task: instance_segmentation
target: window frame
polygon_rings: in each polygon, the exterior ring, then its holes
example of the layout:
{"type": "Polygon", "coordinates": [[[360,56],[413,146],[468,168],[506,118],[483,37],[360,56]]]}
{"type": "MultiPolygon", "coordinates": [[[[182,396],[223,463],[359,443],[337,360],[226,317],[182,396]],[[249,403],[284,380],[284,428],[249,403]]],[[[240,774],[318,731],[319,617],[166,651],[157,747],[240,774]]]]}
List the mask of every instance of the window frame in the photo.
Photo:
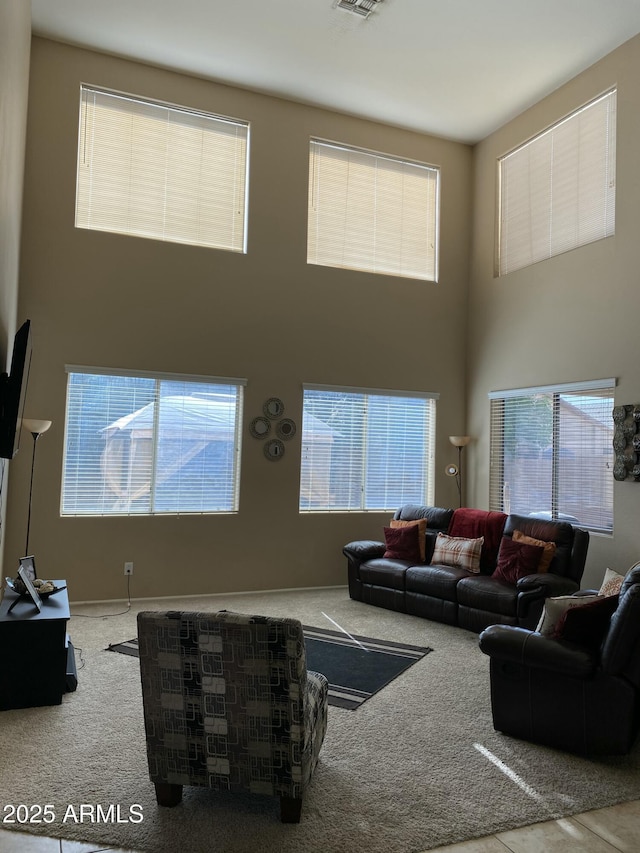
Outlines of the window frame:
{"type": "Polygon", "coordinates": [[[440,217],[441,167],[425,162],[312,136],[309,142],[309,163],[307,225],[307,264],[325,266],[374,274],[387,275],[437,283],[439,275],[440,245],[440,217]],[[360,181],[355,175],[349,185],[325,182],[325,192],[329,197],[321,213],[317,201],[320,197],[318,168],[323,156],[328,163],[329,157],[342,164],[345,170],[355,174],[369,172],[369,182],[360,181]],[[421,213],[422,222],[412,206],[409,191],[404,192],[403,174],[411,175],[413,170],[413,185],[418,185],[418,175],[424,181],[424,206],[421,213]],[[345,227],[347,220],[361,222],[366,218],[372,222],[374,230],[363,237],[363,229],[345,227]],[[384,173],[401,175],[394,181],[392,193],[381,177],[384,173]],[[384,223],[385,216],[394,223],[392,236],[384,223]],[[402,198],[391,210],[393,193],[402,198]],[[387,208],[382,208],[379,199],[387,198],[387,208]],[[433,245],[425,251],[424,245],[427,240],[433,245]],[[397,229],[397,221],[403,221],[404,227],[397,229]],[[319,228],[320,219],[325,223],[319,228]]]}
{"type": "Polygon", "coordinates": [[[210,112],[90,84],[81,83],[80,94],[74,223],[76,228],[246,254],[249,192],[250,122],[210,112]],[[122,123],[129,117],[130,140],[124,151],[120,142],[125,134],[105,131],[106,126],[89,122],[90,108],[98,118],[101,109],[107,112],[107,102],[114,107],[113,114],[122,123]],[[229,175],[222,190],[210,175],[229,175]],[[95,139],[102,145],[89,163],[95,139]],[[216,192],[206,193],[204,188],[216,185],[216,192]],[[126,173],[119,168],[121,162],[127,163],[126,173]],[[189,166],[194,173],[188,182],[189,166]],[[193,192],[185,196],[185,186],[193,192]],[[109,160],[119,165],[109,167],[109,160]]]}
{"type": "MultiPolygon", "coordinates": [[[[617,102],[617,86],[612,86],[541,131],[516,146],[498,158],[496,164],[496,202],[495,275],[501,277],[597,241],[615,235],[617,102]],[[602,137],[599,142],[585,130],[588,110],[597,107],[604,108],[605,123],[598,131],[602,137]],[[576,155],[570,160],[568,145],[559,141],[564,133],[569,132],[574,126],[580,149],[571,149],[576,155]],[[512,166],[509,181],[524,185],[519,194],[507,189],[507,167],[510,162],[515,163],[519,171],[512,166]],[[542,185],[547,189],[535,192],[531,173],[525,174],[527,169],[535,171],[544,178],[542,185]],[[597,186],[591,186],[592,172],[580,170],[588,162],[599,169],[597,186]],[[509,227],[514,231],[513,261],[509,259],[509,227]],[[548,154],[544,150],[546,141],[551,145],[548,154]],[[585,119],[585,128],[580,125],[580,119],[585,119]],[[571,168],[577,173],[573,176],[569,175],[571,168]],[[561,151],[556,157],[556,148],[561,151]]],[[[593,126],[598,116],[594,113],[593,126]]]]}
{"type": "MultiPolygon", "coordinates": [[[[64,365],[67,376],[67,387],[65,397],[65,419],[60,501],[60,516],[66,518],[134,517],[145,518],[161,516],[238,514],[239,508],[239,498],[241,467],[242,433],[245,379],[149,371],[74,365],[64,365]],[[70,387],[72,375],[129,379],[148,379],[155,383],[152,399],[130,415],[135,414],[143,408],[153,405],[151,445],[151,459],[149,479],[149,508],[145,511],[125,509],[112,511],[103,509],[97,510],[66,509],[67,504],[77,502],[78,474],[68,488],[76,490],[73,499],[66,500],[67,490],[67,464],[70,453],[70,443],[73,438],[71,425],[70,408],[77,402],[70,387]],[[230,506],[218,509],[154,509],[153,502],[158,500],[157,491],[160,481],[158,474],[158,443],[166,439],[158,430],[159,416],[157,402],[164,397],[160,392],[162,383],[183,384],[191,387],[195,393],[202,386],[236,389],[233,410],[233,441],[231,473],[225,483],[231,494],[230,506]]],[[[120,420],[127,416],[119,414],[107,416],[106,421],[120,420]]],[[[91,458],[79,459],[79,463],[91,463],[91,458]]],[[[112,403],[112,399],[107,396],[106,403],[112,403]]],[[[103,488],[107,478],[103,475],[103,488]]],[[[209,390],[208,395],[216,393],[209,390]]],[[[212,473],[207,469],[204,474],[212,473]]]]}
{"type": "MultiPolygon", "coordinates": [[[[489,392],[490,411],[489,509],[509,513],[524,514],[525,510],[511,507],[511,496],[507,494],[507,483],[505,479],[505,406],[508,401],[522,400],[524,404],[542,398],[551,399],[550,424],[551,429],[550,476],[547,484],[550,494],[550,507],[528,508],[527,513],[549,513],[552,520],[561,520],[569,503],[561,493],[575,485],[575,474],[567,473],[563,476],[562,454],[564,449],[560,446],[560,432],[563,414],[562,409],[563,396],[575,395],[579,398],[611,398],[612,407],[616,383],[615,379],[596,380],[489,392]]],[[[598,489],[610,491],[609,502],[601,506],[601,521],[610,512],[611,526],[580,521],[572,523],[596,533],[609,535],[613,533],[614,516],[613,489],[613,445],[610,439],[607,446],[610,450],[610,465],[605,462],[605,471],[593,479],[598,489]]],[[[581,432],[574,426],[567,434],[567,439],[576,439],[581,432]]],[[[606,430],[613,438],[613,420],[606,430]]],[[[528,475],[524,483],[527,488],[532,482],[528,475]]],[[[513,459],[525,459],[527,455],[521,454],[513,459]]],[[[600,422],[605,429],[604,421],[600,422]]]]}
{"type": "MultiPolygon", "coordinates": [[[[395,398],[425,402],[425,408],[423,428],[427,438],[422,444],[423,452],[422,461],[424,476],[424,491],[420,497],[411,497],[399,503],[418,502],[422,504],[432,504],[434,499],[435,473],[435,448],[437,404],[440,395],[435,392],[425,392],[377,389],[309,383],[303,383],[302,417],[301,462],[298,513],[305,514],[394,512],[400,504],[396,501],[390,506],[368,506],[366,494],[372,466],[367,466],[368,450],[366,437],[371,429],[370,414],[370,398],[375,397],[384,399],[395,398]],[[303,506],[303,494],[311,492],[311,486],[305,483],[305,456],[307,445],[305,441],[306,418],[309,413],[306,404],[306,392],[316,392],[345,395],[349,397],[365,396],[366,400],[366,413],[362,426],[362,433],[365,437],[360,447],[355,446],[354,458],[361,458],[362,468],[359,478],[360,506],[331,505],[311,506],[308,501],[303,506]]],[[[317,469],[321,472],[329,475],[331,471],[331,462],[317,469]]]]}

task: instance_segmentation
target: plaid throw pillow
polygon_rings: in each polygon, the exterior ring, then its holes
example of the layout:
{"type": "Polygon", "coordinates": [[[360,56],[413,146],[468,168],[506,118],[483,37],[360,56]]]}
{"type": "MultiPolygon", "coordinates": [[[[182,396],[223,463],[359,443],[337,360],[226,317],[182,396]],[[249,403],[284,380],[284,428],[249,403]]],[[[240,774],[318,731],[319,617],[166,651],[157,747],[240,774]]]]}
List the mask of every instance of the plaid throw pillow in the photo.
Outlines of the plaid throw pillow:
{"type": "Polygon", "coordinates": [[[475,574],[480,572],[480,557],[484,540],[484,536],[474,539],[449,536],[439,532],[437,536],[431,563],[464,569],[475,574]]]}

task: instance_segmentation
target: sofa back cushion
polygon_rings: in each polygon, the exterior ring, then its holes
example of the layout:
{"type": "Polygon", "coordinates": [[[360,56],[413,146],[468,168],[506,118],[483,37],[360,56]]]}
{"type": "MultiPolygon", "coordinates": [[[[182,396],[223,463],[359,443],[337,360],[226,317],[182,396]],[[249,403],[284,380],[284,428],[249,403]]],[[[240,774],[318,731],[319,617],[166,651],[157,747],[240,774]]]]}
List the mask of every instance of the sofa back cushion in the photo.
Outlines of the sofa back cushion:
{"type": "Polygon", "coordinates": [[[400,520],[411,521],[419,519],[426,519],[427,523],[425,538],[425,548],[424,561],[427,563],[431,562],[436,539],[438,532],[447,533],[453,514],[453,510],[444,508],[410,504],[405,504],[394,513],[394,520],[400,520]]]}
{"type": "Polygon", "coordinates": [[[533,517],[511,514],[507,519],[504,530],[505,535],[512,537],[515,530],[531,538],[548,542],[555,542],[556,546],[555,553],[548,569],[550,573],[570,578],[579,582],[582,572],[576,578],[572,558],[572,554],[574,543],[574,528],[569,522],[547,520],[533,517]]]}
{"type": "Polygon", "coordinates": [[[501,512],[483,510],[467,508],[461,508],[454,511],[449,530],[449,536],[472,538],[484,537],[484,542],[480,559],[480,573],[485,574],[492,574],[496,567],[498,553],[507,516],[501,512]]]}

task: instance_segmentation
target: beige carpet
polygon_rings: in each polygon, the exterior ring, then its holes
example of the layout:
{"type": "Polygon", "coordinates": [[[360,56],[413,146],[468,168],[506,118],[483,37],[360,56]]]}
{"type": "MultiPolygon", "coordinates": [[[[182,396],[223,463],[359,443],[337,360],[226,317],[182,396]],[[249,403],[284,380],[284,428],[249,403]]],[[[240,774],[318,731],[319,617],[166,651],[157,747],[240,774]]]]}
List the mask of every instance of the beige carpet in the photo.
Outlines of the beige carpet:
{"type": "MultiPolygon", "coordinates": [[[[95,844],[164,853],[220,852],[304,853],[409,853],[640,797],[640,748],[625,758],[588,760],[504,737],[491,728],[487,659],[478,649],[475,634],[351,601],[344,588],[303,592],[138,602],[129,614],[102,618],[72,618],[70,630],[80,664],[78,692],[66,695],[61,706],[3,712],[0,718],[0,791],[3,803],[53,804],[54,823],[29,826],[29,831],[95,844]],[[335,628],[336,623],[350,633],[432,647],[433,651],[354,712],[330,707],[328,731],[317,770],[304,802],[300,825],[281,825],[277,801],[268,798],[228,796],[187,788],[183,803],[175,809],[158,809],[147,773],[137,658],[106,652],[105,646],[134,636],[137,609],[219,609],[292,616],[311,626],[335,628]],[[98,804],[105,813],[110,805],[120,806],[107,822],[94,822],[98,804]],[[131,806],[140,805],[143,821],[130,823],[131,806]]],[[[72,612],[94,614],[118,611],[118,605],[72,606],[72,612]]]]}

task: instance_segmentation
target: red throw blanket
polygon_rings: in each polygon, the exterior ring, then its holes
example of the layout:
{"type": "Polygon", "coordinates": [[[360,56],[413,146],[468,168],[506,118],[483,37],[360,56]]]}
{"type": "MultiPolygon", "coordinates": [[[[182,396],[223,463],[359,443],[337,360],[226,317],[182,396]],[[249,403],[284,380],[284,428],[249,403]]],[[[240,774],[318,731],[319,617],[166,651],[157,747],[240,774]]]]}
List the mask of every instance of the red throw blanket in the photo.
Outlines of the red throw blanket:
{"type": "Polygon", "coordinates": [[[466,508],[455,509],[448,533],[452,536],[474,538],[485,537],[480,559],[480,569],[482,574],[492,574],[496,566],[498,553],[507,515],[501,512],[466,508]]]}

